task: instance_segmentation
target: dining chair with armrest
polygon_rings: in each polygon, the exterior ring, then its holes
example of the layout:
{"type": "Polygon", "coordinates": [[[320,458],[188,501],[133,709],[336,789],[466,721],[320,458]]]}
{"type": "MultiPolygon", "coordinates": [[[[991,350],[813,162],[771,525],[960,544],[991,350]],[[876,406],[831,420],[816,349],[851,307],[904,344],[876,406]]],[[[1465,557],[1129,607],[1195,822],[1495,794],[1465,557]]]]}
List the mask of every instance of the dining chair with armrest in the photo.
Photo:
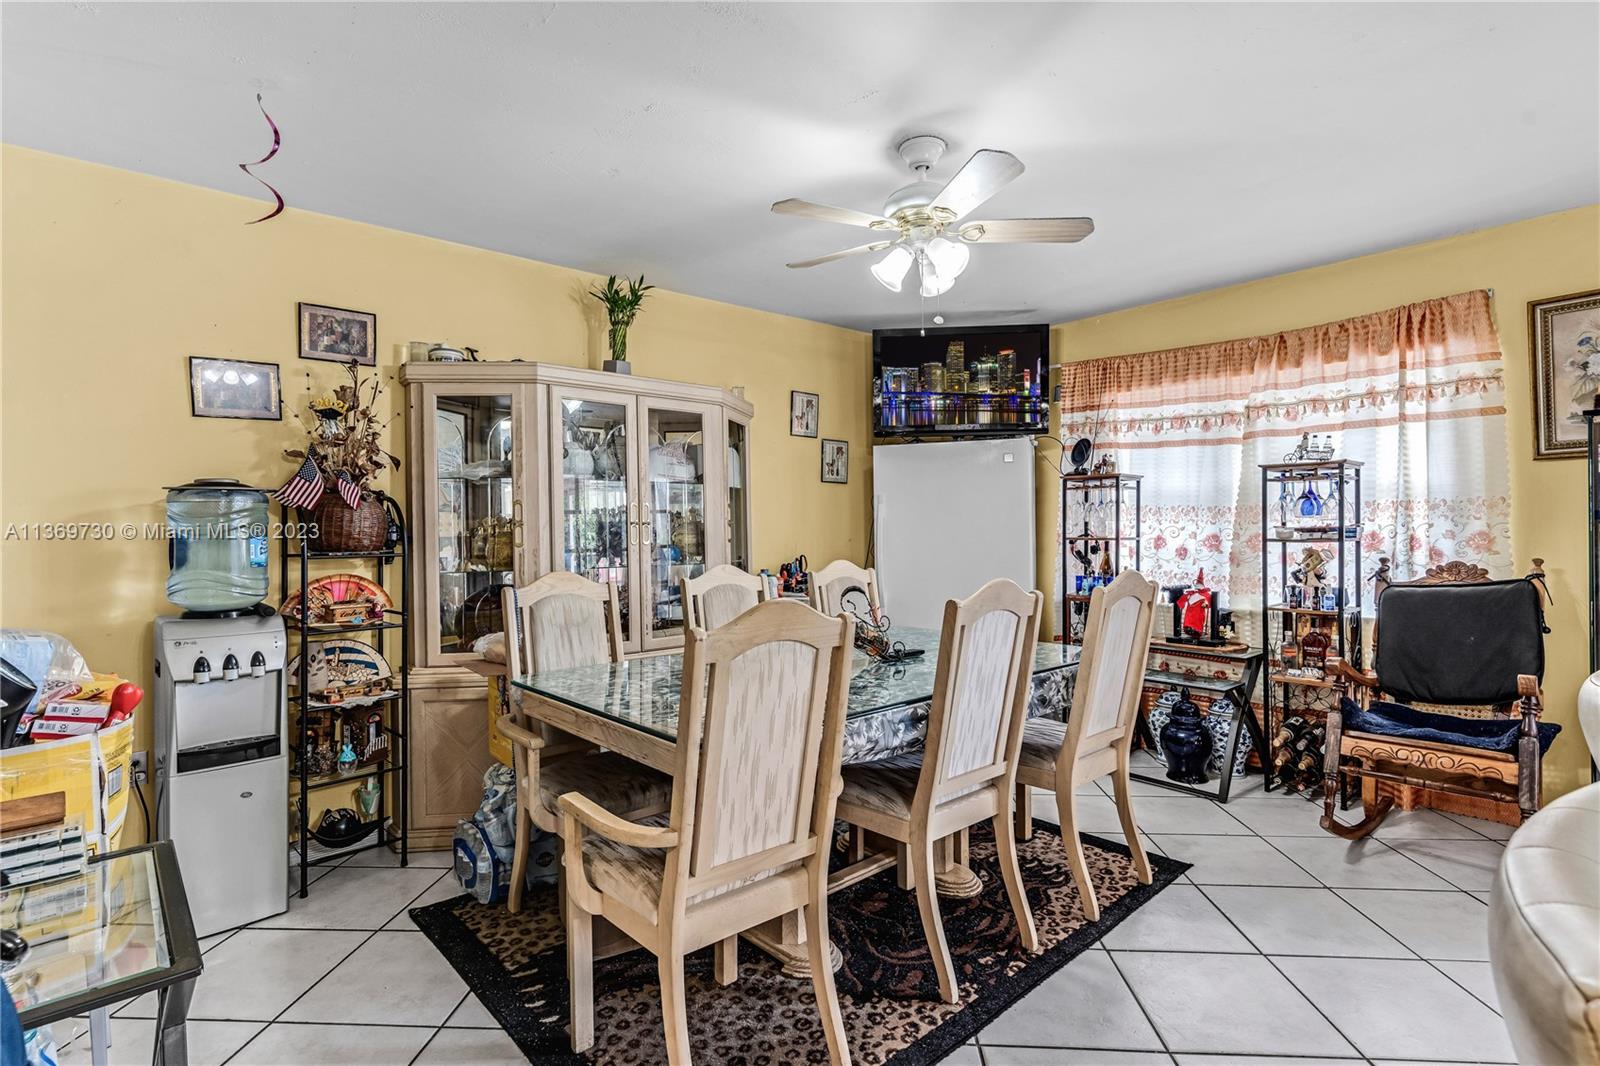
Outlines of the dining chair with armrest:
{"type": "Polygon", "coordinates": [[[616,816],[577,791],[560,797],[573,1051],[593,1046],[593,918],[604,917],[658,957],[667,1054],[671,1066],[690,1063],[684,964],[684,954],[715,943],[715,977],[723,985],[736,979],[737,934],[797,910],[804,913],[812,979],[832,1064],[851,1062],[833,978],[826,917],[828,860],[838,789],[854,622],[826,617],[795,601],[771,601],[757,606],[710,633],[697,627],[686,632],[672,799],[666,826],[647,826],[616,816]]]}
{"type": "Polygon", "coordinates": [[[1026,790],[1034,786],[1055,792],[1061,837],[1087,919],[1098,921],[1099,907],[1083,851],[1076,818],[1076,790],[1108,774],[1113,778],[1116,804],[1138,881],[1150,885],[1153,872],[1139,837],[1130,796],[1130,755],[1149,647],[1157,586],[1134,570],[1123,570],[1110,585],[1096,588],[1091,594],[1071,709],[1065,723],[1043,718],[1030,719],[1024,730],[1017,780],[1017,836],[1025,840],[1031,835],[1026,790]]]}
{"type": "MultiPolygon", "coordinates": [[[[670,797],[670,779],[617,754],[595,752],[559,736],[550,736],[523,709],[524,692],[512,685],[506,713],[498,722],[499,733],[512,743],[517,804],[514,851],[508,905],[511,914],[520,912],[529,847],[530,824],[552,834],[560,829],[555,800],[566,791],[582,790],[601,806],[616,813],[636,817],[664,811],[670,797]]],[[[508,676],[621,660],[620,614],[615,584],[594,582],[570,572],[556,570],[523,587],[503,589],[503,617],[508,621],[505,649],[508,676]]]]}
{"type": "Polygon", "coordinates": [[[842,821],[905,845],[912,884],[937,974],[940,994],[946,1002],[958,1002],[958,986],[939,911],[934,880],[934,842],[988,819],[994,827],[1000,870],[1017,922],[1021,943],[1028,952],[1038,952],[1038,938],[1022,884],[1015,842],[1010,831],[1011,804],[1030,690],[1030,668],[1039,629],[1044,597],[1005,579],[996,579],[965,600],[946,603],[932,703],[920,768],[863,765],[846,767],[838,814],[842,821]]]}

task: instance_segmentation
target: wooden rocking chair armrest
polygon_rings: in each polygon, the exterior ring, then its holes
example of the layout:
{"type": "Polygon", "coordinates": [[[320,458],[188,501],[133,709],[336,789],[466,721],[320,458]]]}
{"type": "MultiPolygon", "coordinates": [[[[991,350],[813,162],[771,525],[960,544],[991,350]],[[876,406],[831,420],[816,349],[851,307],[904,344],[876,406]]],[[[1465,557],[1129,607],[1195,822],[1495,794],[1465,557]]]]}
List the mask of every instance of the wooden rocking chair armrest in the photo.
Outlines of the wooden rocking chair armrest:
{"type": "Polygon", "coordinates": [[[1329,656],[1325,664],[1325,673],[1336,681],[1345,681],[1375,691],[1380,687],[1375,673],[1357,670],[1346,661],[1335,656],[1329,656]]]}
{"type": "MultiPolygon", "coordinates": [[[[654,848],[671,848],[678,845],[679,833],[671,828],[643,825],[623,818],[601,807],[578,791],[562,794],[557,801],[558,809],[584,827],[618,843],[639,847],[654,848]]],[[[564,841],[569,846],[575,846],[577,841],[564,841]]]]}
{"type": "Polygon", "coordinates": [[[499,732],[506,740],[525,749],[530,752],[537,752],[545,746],[546,740],[514,722],[508,714],[499,718],[496,724],[499,732]]]}
{"type": "Polygon", "coordinates": [[[1536,716],[1542,711],[1542,694],[1539,680],[1535,675],[1518,675],[1517,684],[1518,691],[1522,706],[1526,710],[1531,710],[1536,716]]]}

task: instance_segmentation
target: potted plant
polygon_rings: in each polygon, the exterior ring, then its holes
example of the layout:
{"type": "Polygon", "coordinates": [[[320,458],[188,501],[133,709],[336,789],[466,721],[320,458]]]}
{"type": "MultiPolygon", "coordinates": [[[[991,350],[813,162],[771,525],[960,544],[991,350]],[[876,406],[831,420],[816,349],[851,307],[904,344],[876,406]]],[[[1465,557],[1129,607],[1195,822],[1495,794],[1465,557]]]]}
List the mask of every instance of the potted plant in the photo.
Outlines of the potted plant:
{"type": "Polygon", "coordinates": [[[285,457],[301,465],[297,475],[277,493],[279,499],[301,508],[308,527],[305,543],[314,550],[337,552],[375,552],[384,549],[388,528],[387,515],[378,494],[367,486],[386,464],[397,470],[401,462],[379,444],[384,425],[375,413],[382,386],[377,374],[364,383],[354,363],[345,365],[351,381],[310,400],[308,406],[316,422],[306,426],[310,439],[305,448],[285,450],[285,457]]]}
{"type": "Polygon", "coordinates": [[[643,274],[637,281],[625,277],[620,285],[616,275],[609,276],[604,287],[591,289],[590,294],[605,306],[609,324],[608,345],[611,356],[603,365],[603,370],[625,374],[631,372],[626,356],[627,330],[634,320],[647,293],[656,286],[644,284],[643,274]]]}

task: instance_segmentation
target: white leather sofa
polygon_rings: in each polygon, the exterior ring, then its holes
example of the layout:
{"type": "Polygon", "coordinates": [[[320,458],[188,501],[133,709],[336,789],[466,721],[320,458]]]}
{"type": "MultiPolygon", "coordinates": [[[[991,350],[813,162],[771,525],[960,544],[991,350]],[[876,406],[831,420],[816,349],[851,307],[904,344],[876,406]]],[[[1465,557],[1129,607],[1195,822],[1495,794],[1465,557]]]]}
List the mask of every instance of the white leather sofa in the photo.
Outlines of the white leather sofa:
{"type": "MultiPolygon", "coordinates": [[[[1521,827],[1509,841],[1494,883],[1489,916],[1489,938],[1494,977],[1502,1013],[1522,1066],[1600,1066],[1600,782],[1558,798],[1521,827]]],[[[1600,745],[1600,723],[1591,720],[1600,684],[1593,678],[1585,685],[1583,723],[1591,748],[1600,745]]]]}

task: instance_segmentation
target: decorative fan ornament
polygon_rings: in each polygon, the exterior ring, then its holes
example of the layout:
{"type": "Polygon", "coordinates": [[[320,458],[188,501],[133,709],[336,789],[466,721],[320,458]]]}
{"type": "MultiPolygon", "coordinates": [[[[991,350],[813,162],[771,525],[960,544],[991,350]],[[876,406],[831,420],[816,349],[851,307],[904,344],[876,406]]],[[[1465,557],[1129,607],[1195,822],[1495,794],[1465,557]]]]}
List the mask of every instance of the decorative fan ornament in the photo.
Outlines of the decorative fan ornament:
{"type": "MultiPolygon", "coordinates": [[[[316,579],[307,585],[307,596],[310,606],[306,621],[316,625],[374,624],[383,621],[384,614],[395,609],[392,600],[383,587],[363,575],[347,574],[330,575],[316,579]]],[[[302,609],[301,594],[297,589],[281,604],[280,613],[287,618],[300,619],[302,609]]]]}
{"type": "Polygon", "coordinates": [[[790,268],[803,269],[861,254],[888,253],[871,268],[872,275],[889,290],[899,292],[913,264],[919,268],[920,294],[926,299],[946,292],[969,264],[969,245],[979,243],[1070,243],[1080,241],[1094,231],[1093,219],[1068,217],[964,221],[969,214],[1024,172],[1024,165],[1008,151],[979,149],[955,175],[942,185],[927,177],[948,147],[943,139],[928,134],[908,138],[896,149],[917,179],[892,193],[879,215],[791,198],[773,204],[771,210],[778,213],[867,228],[882,234],[882,239],[810,259],[787,263],[790,268]]]}

